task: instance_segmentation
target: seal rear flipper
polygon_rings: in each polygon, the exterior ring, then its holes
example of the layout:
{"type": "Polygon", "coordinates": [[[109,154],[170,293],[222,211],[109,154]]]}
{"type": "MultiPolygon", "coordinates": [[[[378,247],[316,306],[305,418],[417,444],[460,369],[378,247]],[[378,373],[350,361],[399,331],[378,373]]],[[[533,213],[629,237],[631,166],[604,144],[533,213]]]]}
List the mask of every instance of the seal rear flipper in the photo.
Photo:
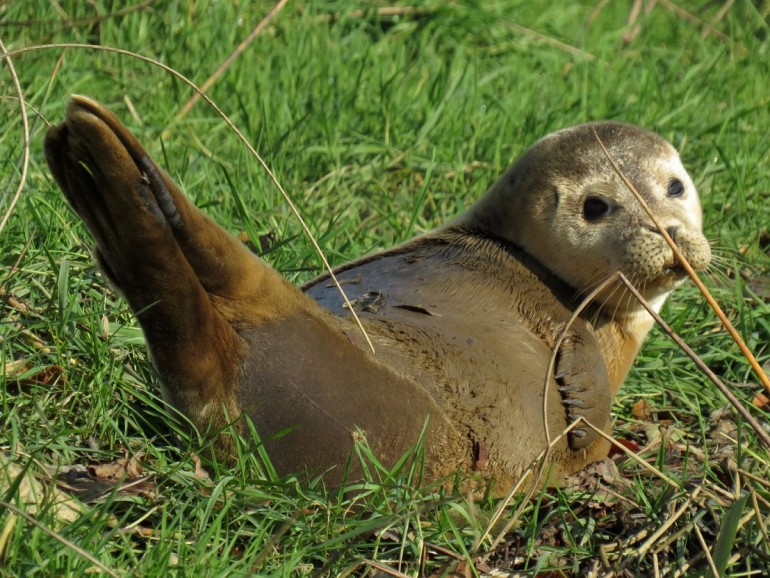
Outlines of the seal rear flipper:
{"type": "Polygon", "coordinates": [[[76,99],[69,105],[65,123],[50,129],[45,140],[46,157],[53,174],[73,209],[80,215],[97,242],[97,254],[111,280],[128,301],[143,328],[155,363],[166,387],[164,393],[168,400],[201,427],[210,425],[200,411],[217,406],[235,413],[231,389],[242,344],[237,334],[217,310],[175,237],[172,226],[154,195],[147,174],[138,167],[120,139],[109,126],[76,99]]]}
{"type": "Polygon", "coordinates": [[[82,96],[73,96],[67,112],[67,125],[72,126],[81,118],[97,119],[105,129],[113,134],[149,186],[155,206],[165,219],[179,247],[205,290],[217,301],[220,312],[231,320],[247,318],[262,320],[292,313],[305,307],[308,302],[297,289],[250,251],[239,241],[192,204],[167,174],[156,165],[133,134],[124,127],[115,115],[97,102],[82,96]]]}

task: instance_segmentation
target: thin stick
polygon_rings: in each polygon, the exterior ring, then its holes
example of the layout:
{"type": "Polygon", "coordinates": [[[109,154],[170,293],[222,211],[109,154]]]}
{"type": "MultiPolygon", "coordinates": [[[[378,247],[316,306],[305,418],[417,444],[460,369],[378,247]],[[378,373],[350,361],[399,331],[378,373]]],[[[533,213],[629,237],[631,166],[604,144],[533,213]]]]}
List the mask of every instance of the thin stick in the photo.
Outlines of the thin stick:
{"type": "Polygon", "coordinates": [[[613,168],[635,197],[656,226],[659,232],[669,245],[682,266],[704,296],[707,302],[740,349],[764,387],[770,394],[770,380],[762,369],[754,356],[720,307],[713,298],[707,289],[667,232],[636,188],[619,168],[610,155],[604,144],[594,129],[592,129],[597,140],[603,151],[613,168]]]}
{"type": "Polygon", "coordinates": [[[731,391],[685,342],[674,331],[647,302],[621,272],[620,279],[654,319],[669,336],[695,363],[718,388],[751,426],[765,445],[770,449],[770,436],[731,391]]]}
{"type": "Polygon", "coordinates": [[[202,94],[207,91],[216,81],[245,50],[254,39],[261,34],[267,25],[280,10],[284,7],[288,0],[279,0],[273,8],[263,18],[251,32],[222,63],[209,77],[201,86],[199,90],[184,105],[174,120],[178,121],[184,117],[200,99],[202,94]]]}
{"type": "Polygon", "coordinates": [[[53,44],[30,46],[7,52],[0,53],[0,59],[10,59],[10,57],[39,50],[75,48],[102,51],[128,56],[160,68],[186,84],[200,95],[203,100],[217,113],[234,133],[260,165],[281,194],[323,263],[324,267],[340,293],[347,307],[362,333],[371,351],[375,353],[374,347],[360,319],[341,286],[323,252],[300,213],[299,210],[266,163],[243,134],[213,100],[200,90],[195,83],[182,74],[170,67],[152,58],[123,49],[100,45],[93,45],[74,43],[53,44]]]}
{"type": "Polygon", "coordinates": [[[26,182],[27,175],[30,156],[30,131],[24,98],[18,77],[10,55],[7,51],[4,43],[0,39],[0,58],[7,59],[7,64],[17,96],[22,120],[23,134],[23,140],[22,167],[20,181],[3,217],[0,221],[0,232],[2,232],[12,213],[14,208],[20,197],[26,182]]]}

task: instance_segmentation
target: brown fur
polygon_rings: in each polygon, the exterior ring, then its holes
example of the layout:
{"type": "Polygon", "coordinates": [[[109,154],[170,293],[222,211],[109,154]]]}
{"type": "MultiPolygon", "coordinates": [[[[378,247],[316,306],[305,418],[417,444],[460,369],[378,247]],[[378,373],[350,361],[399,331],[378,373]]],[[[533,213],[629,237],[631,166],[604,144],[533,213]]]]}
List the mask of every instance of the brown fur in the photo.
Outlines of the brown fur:
{"type": "MultiPolygon", "coordinates": [[[[326,480],[337,482],[360,429],[379,459],[391,465],[416,442],[427,419],[426,478],[437,481],[458,472],[496,481],[495,493],[506,492],[546,445],[542,412],[545,370],[555,341],[575,307],[582,282],[559,273],[537,252],[548,246],[547,229],[524,231],[530,221],[547,223],[577,192],[560,199],[560,180],[548,181],[554,174],[576,179],[594,175],[600,162],[585,130],[545,139],[520,161],[527,170],[513,168],[468,214],[446,227],[391,250],[345,265],[336,272],[374,343],[377,353],[371,354],[336,289],[324,275],[298,290],[190,203],[172,181],[155,166],[136,139],[102,105],[83,97],[73,97],[64,123],[50,130],[46,139],[47,162],[67,198],[93,234],[102,266],[137,314],[162,382],[164,398],[203,430],[222,428],[229,417],[250,416],[279,472],[325,472],[326,480]],[[554,157],[554,164],[543,165],[544,153],[554,157]],[[593,155],[574,151],[588,147],[593,155]]],[[[608,431],[610,399],[622,382],[651,323],[628,303],[609,298],[588,309],[570,330],[547,388],[547,420],[553,438],[577,415],[608,431]]],[[[555,476],[565,475],[606,454],[607,444],[589,428],[556,443],[553,463],[555,476]]],[[[670,156],[673,149],[659,137],[627,125],[595,124],[622,162],[629,131],[638,131],[643,145],[670,156]]],[[[708,264],[698,223],[684,223],[683,250],[708,264]]],[[[677,282],[656,263],[660,276],[643,280],[652,297],[664,296],[677,282]]],[[[647,175],[630,172],[631,179],[643,182],[647,175]]],[[[227,454],[229,446],[224,438],[219,447],[227,454]]]]}

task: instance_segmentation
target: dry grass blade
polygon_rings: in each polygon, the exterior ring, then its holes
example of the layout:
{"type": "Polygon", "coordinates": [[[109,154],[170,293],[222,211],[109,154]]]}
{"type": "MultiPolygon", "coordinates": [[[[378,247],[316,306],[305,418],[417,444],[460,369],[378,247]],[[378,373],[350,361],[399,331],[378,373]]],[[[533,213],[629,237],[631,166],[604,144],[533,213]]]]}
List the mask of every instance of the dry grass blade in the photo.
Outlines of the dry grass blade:
{"type": "MultiPolygon", "coordinates": [[[[536,469],[534,480],[540,479],[545,466],[550,447],[538,454],[527,469],[523,472],[518,481],[507,495],[498,505],[484,530],[475,542],[472,552],[475,552],[491,533],[515,496],[518,495],[524,483],[531,479],[530,474],[536,469]]],[[[485,562],[491,553],[517,521],[521,515],[536,486],[531,484],[525,497],[517,509],[494,540],[481,560],[485,562]]],[[[562,436],[558,436],[553,443],[555,444],[562,436]]]]}
{"type": "MultiPolygon", "coordinates": [[[[36,116],[50,128],[51,124],[45,116],[36,108],[29,102],[25,100],[24,105],[31,110],[34,114],[36,116]]],[[[19,98],[15,96],[4,95],[0,95],[0,100],[10,100],[15,102],[19,102],[19,98]]]]}
{"type": "MultiPolygon", "coordinates": [[[[373,9],[358,9],[345,12],[344,15],[349,18],[363,18],[372,14],[383,17],[417,16],[421,16],[432,13],[429,9],[412,6],[384,6],[373,9]]],[[[336,12],[328,14],[320,15],[315,18],[320,21],[338,20],[344,16],[342,12],[336,12]]]]}
{"type": "MultiPolygon", "coordinates": [[[[480,545],[490,534],[514,497],[519,494],[524,483],[528,481],[540,479],[544,470],[548,463],[547,458],[550,451],[557,443],[575,427],[582,423],[594,430],[597,434],[605,439],[616,448],[671,487],[678,490],[680,486],[677,482],[634,452],[597,427],[586,420],[581,418],[571,424],[558,436],[551,441],[548,447],[540,453],[523,473],[519,480],[506,497],[500,502],[485,529],[475,542],[473,551],[477,550],[480,545]],[[536,470],[534,477],[530,475],[536,470]]],[[[518,519],[537,486],[532,482],[518,509],[505,525],[497,534],[486,554],[480,559],[485,562],[489,555],[502,540],[518,519]]]]}
{"type": "Polygon", "coordinates": [[[629,28],[624,34],[622,39],[625,44],[631,43],[638,35],[642,28],[642,26],[637,21],[641,13],[642,5],[644,3],[645,14],[649,14],[654,7],[656,0],[650,0],[649,2],[645,2],[642,0],[634,0],[634,2],[627,18],[627,24],[629,28]]]}
{"type": "MultiPolygon", "coordinates": [[[[770,490],[770,481],[764,479],[741,468],[738,468],[737,473],[742,476],[743,476],[764,487],[765,490],[770,490]]],[[[770,539],[768,539],[768,543],[770,543],[770,539]]]]}
{"type": "Polygon", "coordinates": [[[519,33],[533,38],[541,42],[573,55],[581,57],[588,61],[592,61],[596,58],[594,55],[578,48],[564,43],[551,37],[542,34],[531,29],[515,23],[502,20],[499,22],[504,26],[519,33]]]}
{"type": "Polygon", "coordinates": [[[52,530],[43,525],[35,518],[27,513],[0,499],[0,507],[7,509],[10,512],[23,518],[65,546],[84,558],[88,560],[106,574],[115,578],[119,578],[119,575],[105,565],[91,554],[52,530]]]}
{"type": "Polygon", "coordinates": [[[18,99],[23,129],[23,152],[21,174],[19,182],[15,192],[12,197],[0,222],[0,234],[8,221],[12,212],[20,197],[26,182],[30,156],[30,133],[25,101],[18,77],[12,60],[2,40],[0,40],[0,51],[7,64],[18,99]]]}
{"type": "Polygon", "coordinates": [[[0,295],[3,289],[3,288],[18,270],[23,259],[27,253],[34,239],[34,234],[31,235],[22,248],[12,266],[6,271],[5,275],[0,283],[0,295]]]}
{"type": "Polygon", "coordinates": [[[762,511],[758,502],[757,493],[752,487],[751,495],[752,501],[752,505],[756,518],[757,524],[762,534],[766,544],[770,544],[770,536],[768,532],[767,528],[763,520],[762,511]]]}
{"type": "MultiPolygon", "coordinates": [[[[480,544],[484,542],[498,522],[514,497],[519,494],[522,485],[529,480],[539,480],[547,463],[548,454],[555,444],[573,428],[582,422],[634,461],[673,488],[679,490],[681,486],[674,480],[649,463],[637,454],[591,423],[582,419],[574,422],[552,441],[547,449],[540,453],[526,470],[512,490],[500,503],[481,534],[475,542],[472,551],[476,551],[480,544]],[[537,469],[534,479],[529,475],[536,469],[537,469]]],[[[522,514],[537,485],[532,483],[516,511],[497,534],[486,553],[480,557],[481,562],[486,562],[489,556],[502,541],[522,514]]]]}
{"type": "Polygon", "coordinates": [[[685,513],[697,497],[703,486],[697,486],[683,504],[654,532],[650,536],[641,546],[638,550],[638,559],[642,559],[654,545],[685,513]]]}
{"type": "MultiPolygon", "coordinates": [[[[267,25],[278,13],[284,7],[288,0],[279,0],[276,4],[251,32],[222,63],[202,85],[198,91],[185,103],[180,111],[173,120],[178,121],[184,117],[201,98],[201,94],[207,91],[216,81],[245,50],[254,39],[261,34],[267,25]]],[[[166,132],[163,137],[166,138],[166,132]]]]}
{"type": "Polygon", "coordinates": [[[606,157],[615,171],[632,193],[656,226],[658,230],[672,250],[682,266],[701,292],[710,306],[749,362],[754,372],[767,391],[770,392],[770,380],[760,366],[755,357],[746,345],[744,341],[688,262],[679,250],[673,240],[638,191],[617,165],[614,161],[598,135],[594,129],[594,134],[606,157]]]}
{"type": "MultiPolygon", "coordinates": [[[[527,490],[516,511],[497,534],[486,554],[480,557],[481,562],[486,562],[489,556],[501,542],[519,518],[536,490],[540,488],[538,481],[542,479],[545,469],[549,465],[548,456],[555,445],[574,428],[583,423],[626,452],[633,453],[586,420],[581,419],[571,423],[568,427],[549,443],[547,447],[534,458],[530,464],[522,473],[517,482],[507,495],[497,506],[494,513],[487,524],[484,530],[474,542],[472,552],[476,552],[482,543],[487,539],[513,499],[520,494],[523,484],[529,483],[527,490]]],[[[650,468],[676,487],[675,483],[636,455],[637,460],[650,468]]]]}
{"type": "MultiPolygon", "coordinates": [[[[106,14],[72,19],[67,18],[63,13],[62,17],[66,26],[78,26],[83,25],[96,24],[106,20],[123,16],[142,10],[153,4],[157,0],[145,0],[133,5],[127,6],[106,14]]],[[[31,20],[0,21],[0,27],[6,28],[13,27],[24,27],[44,25],[53,25],[62,24],[62,19],[38,20],[33,19],[31,20]]]]}
{"type": "Polygon", "coordinates": [[[587,425],[596,431],[596,433],[610,442],[613,446],[621,451],[640,465],[661,479],[674,489],[680,489],[680,485],[670,477],[666,475],[660,470],[649,463],[637,454],[622,444],[606,433],[589,422],[583,420],[587,425]]]}
{"type": "MultiPolygon", "coordinates": [[[[704,33],[712,33],[724,41],[733,44],[730,38],[718,30],[712,25],[675,4],[669,0],[659,0],[660,4],[669,9],[670,11],[686,20],[703,28],[704,33]]],[[[745,46],[737,45],[737,47],[742,53],[746,52],[745,46]]]]}
{"type": "Polygon", "coordinates": [[[397,578],[410,578],[410,576],[399,571],[386,565],[370,559],[367,559],[362,562],[366,565],[378,571],[383,574],[396,577],[397,578]]]}
{"type": "Polygon", "coordinates": [[[708,545],[705,540],[700,530],[697,525],[693,525],[693,529],[696,536],[703,549],[703,552],[708,564],[714,578],[719,578],[720,575],[716,567],[713,559],[709,551],[708,545]]]}
{"type": "Polygon", "coordinates": [[[701,34],[703,38],[707,38],[712,31],[714,26],[720,22],[731,8],[735,2],[735,0],[727,0],[723,6],[719,10],[716,16],[712,19],[711,24],[712,28],[704,28],[701,34]]]}
{"type": "MultiPolygon", "coordinates": [[[[6,52],[2,46],[2,58],[7,59],[10,66],[10,58],[19,55],[30,52],[52,49],[65,49],[70,48],[103,51],[128,56],[160,68],[183,82],[195,91],[220,117],[235,134],[249,152],[258,162],[283,197],[307,238],[311,243],[331,278],[363,335],[371,351],[375,353],[374,347],[353,306],[341,286],[328,261],[296,205],[275,176],[271,169],[245,136],[211,98],[206,95],[198,86],[185,76],[169,66],[149,57],[126,50],[107,46],[72,43],[53,44],[32,46],[6,52]]],[[[26,121],[26,112],[22,105],[22,113],[26,121]]],[[[29,140],[27,135],[25,139],[27,144],[27,154],[29,140]]],[[[26,165],[22,176],[26,175],[26,165]]]]}

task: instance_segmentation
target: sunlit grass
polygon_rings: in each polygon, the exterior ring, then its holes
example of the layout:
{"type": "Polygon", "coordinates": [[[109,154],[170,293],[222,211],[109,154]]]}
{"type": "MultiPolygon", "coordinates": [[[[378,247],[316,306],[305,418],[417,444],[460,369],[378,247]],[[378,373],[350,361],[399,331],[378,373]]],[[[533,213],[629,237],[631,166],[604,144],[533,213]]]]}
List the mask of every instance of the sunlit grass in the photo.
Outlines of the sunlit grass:
{"type": "MultiPolygon", "coordinates": [[[[723,38],[659,4],[639,19],[636,39],[624,44],[629,3],[558,3],[503,0],[490,3],[414,2],[417,11],[378,17],[382,3],[290,3],[208,92],[253,142],[299,207],[330,260],[336,264],[404,240],[447,221],[472,203],[527,146],[550,131],[591,119],[614,118],[654,129],[678,146],[703,198],[707,234],[719,249],[717,295],[762,363],[769,360],[768,235],[770,224],[770,54],[766,6],[737,2],[715,26],[723,38]]],[[[472,559],[478,570],[495,534],[479,543],[496,504],[488,500],[468,501],[441,488],[419,488],[419,451],[394,472],[384,471],[361,449],[373,472],[371,483],[349,493],[271,476],[266,458],[245,447],[237,468],[221,468],[208,478],[195,469],[194,445],[179,444],[175,424],[156,394],[153,370],[134,318],[92,264],[89,235],[66,206],[41,155],[46,122],[30,111],[33,150],[26,190],[0,240],[0,450],[21,464],[86,465],[138,454],[148,477],[142,490],[108,490],[78,521],[61,527],[45,509],[37,517],[121,575],[294,575],[364,573],[369,559],[411,575],[447,570],[453,561],[472,559]]],[[[163,71],[127,57],[84,49],[46,49],[14,58],[26,100],[50,122],[60,122],[70,92],[94,96],[114,110],[200,207],[235,234],[244,233],[272,265],[298,283],[320,272],[320,261],[276,189],[223,123],[201,102],[180,121],[173,120],[191,92],[163,71]]],[[[69,23],[50,1],[33,0],[0,6],[0,35],[9,50],[52,42],[77,42],[120,47],[158,59],[201,84],[268,11],[272,4],[161,0],[113,18],[106,2],[70,3],[68,17],[101,19],[69,23]]],[[[672,544],[660,560],[687,560],[701,548],[687,523],[696,518],[711,545],[737,481],[715,458],[702,473],[671,471],[678,489],[628,465],[631,498],[600,512],[577,490],[543,492],[529,503],[508,538],[511,551],[530,553],[522,560],[506,560],[500,549],[487,561],[532,572],[558,569],[569,575],[593,567],[600,546],[629,537],[613,522],[622,505],[656,531],[702,479],[720,500],[695,503],[688,519],[671,528],[672,544]]],[[[666,451],[711,450],[709,415],[726,401],[661,332],[653,333],[615,404],[618,437],[640,435],[632,408],[641,398],[650,404],[673,441],[666,451]]],[[[664,310],[665,317],[727,382],[753,382],[746,365],[691,287],[682,287],[664,310]]],[[[82,575],[92,564],[21,518],[9,527],[10,515],[0,508],[0,527],[11,528],[0,555],[0,574],[82,575]]],[[[12,192],[20,176],[21,134],[17,102],[6,98],[0,120],[0,165],[6,178],[0,194],[12,192]]],[[[761,527],[749,520],[740,529],[734,550],[744,552],[735,572],[766,568],[768,549],[761,527]]],[[[766,480],[768,454],[741,425],[739,465],[766,480]]],[[[633,553],[612,559],[643,576],[653,572],[652,553],[635,562],[633,553]]],[[[682,5],[705,22],[717,17],[719,6],[682,5]]],[[[767,517],[767,488],[755,483],[761,515],[767,517]]],[[[747,406],[758,387],[745,387],[736,391],[747,406]]],[[[14,95],[5,68],[2,95],[14,95]]]]}

